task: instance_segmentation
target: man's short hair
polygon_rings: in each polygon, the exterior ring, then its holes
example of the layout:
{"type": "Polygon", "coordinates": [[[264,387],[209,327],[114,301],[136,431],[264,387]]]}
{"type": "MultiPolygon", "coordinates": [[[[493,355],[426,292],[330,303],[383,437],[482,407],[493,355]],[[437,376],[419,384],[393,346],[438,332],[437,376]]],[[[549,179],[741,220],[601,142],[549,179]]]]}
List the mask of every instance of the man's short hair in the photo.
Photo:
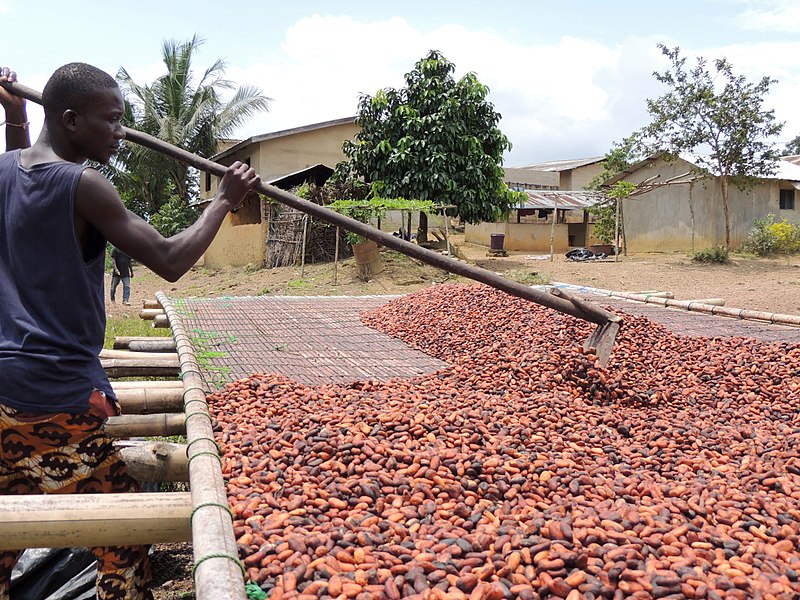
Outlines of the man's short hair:
{"type": "Polygon", "coordinates": [[[57,69],[50,78],[43,89],[42,98],[43,105],[46,113],[59,114],[68,109],[80,109],[87,100],[98,90],[119,87],[115,79],[105,72],[95,67],[85,63],[76,62],[67,64],[57,69]]]}

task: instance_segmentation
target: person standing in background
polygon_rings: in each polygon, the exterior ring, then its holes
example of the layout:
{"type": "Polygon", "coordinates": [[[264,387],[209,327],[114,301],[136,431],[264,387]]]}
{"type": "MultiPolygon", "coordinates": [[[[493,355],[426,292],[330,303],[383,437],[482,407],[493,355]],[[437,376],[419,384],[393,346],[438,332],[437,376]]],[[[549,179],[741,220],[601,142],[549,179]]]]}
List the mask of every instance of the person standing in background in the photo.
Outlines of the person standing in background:
{"type": "Polygon", "coordinates": [[[130,279],[134,276],[131,259],[127,254],[114,247],[111,252],[112,266],[112,278],[110,288],[110,301],[115,304],[116,289],[121,281],[123,287],[123,292],[122,301],[123,305],[130,305],[130,279]]]}

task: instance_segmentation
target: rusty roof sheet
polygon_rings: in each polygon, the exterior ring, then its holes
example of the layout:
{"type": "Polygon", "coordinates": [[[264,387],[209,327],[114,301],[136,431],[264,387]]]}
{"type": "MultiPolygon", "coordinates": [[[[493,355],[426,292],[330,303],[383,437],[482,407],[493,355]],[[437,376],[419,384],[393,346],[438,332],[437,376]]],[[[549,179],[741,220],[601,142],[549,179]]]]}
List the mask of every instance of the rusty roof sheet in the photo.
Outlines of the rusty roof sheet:
{"type": "Polygon", "coordinates": [[[527,195],[527,199],[522,203],[517,205],[517,209],[551,209],[555,208],[563,210],[583,210],[605,201],[609,198],[603,192],[589,191],[543,190],[520,190],[527,195]]]}

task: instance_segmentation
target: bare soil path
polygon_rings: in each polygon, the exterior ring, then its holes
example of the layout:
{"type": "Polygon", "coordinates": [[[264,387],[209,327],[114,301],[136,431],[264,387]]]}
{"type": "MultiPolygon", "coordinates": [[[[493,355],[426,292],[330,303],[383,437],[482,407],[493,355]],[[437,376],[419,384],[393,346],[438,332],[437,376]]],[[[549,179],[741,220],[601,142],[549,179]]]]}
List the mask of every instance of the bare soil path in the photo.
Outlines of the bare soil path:
{"type": "MultiPolygon", "coordinates": [[[[787,314],[800,314],[800,256],[773,258],[758,258],[735,255],[728,264],[705,264],[692,262],[688,256],[680,254],[639,254],[597,261],[573,262],[560,255],[554,257],[517,253],[504,257],[489,257],[486,248],[457,242],[459,255],[469,262],[525,283],[560,282],[625,292],[670,291],[678,299],[691,300],[723,298],[726,306],[787,314]]],[[[166,282],[144,268],[139,268],[132,282],[131,307],[108,303],[109,317],[136,316],[143,300],[155,298],[155,291],[162,291],[172,297],[200,297],[286,295],[367,295],[404,294],[437,284],[460,279],[447,273],[406,258],[394,252],[384,250],[382,254],[386,269],[373,280],[365,283],[357,278],[353,258],[343,261],[336,267],[330,263],[306,265],[302,271],[299,266],[267,269],[232,267],[215,270],[196,267],[175,283],[166,282]]]]}

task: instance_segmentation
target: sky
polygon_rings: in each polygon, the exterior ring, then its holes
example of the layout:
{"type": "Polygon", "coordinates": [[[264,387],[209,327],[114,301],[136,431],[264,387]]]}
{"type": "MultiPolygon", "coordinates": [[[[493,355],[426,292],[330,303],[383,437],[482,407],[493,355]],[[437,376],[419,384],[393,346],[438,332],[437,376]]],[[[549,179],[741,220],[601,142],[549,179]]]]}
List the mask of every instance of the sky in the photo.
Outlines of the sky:
{"type": "MultiPolygon", "coordinates": [[[[506,153],[504,166],[515,167],[546,161],[602,156],[617,142],[649,122],[645,101],[667,91],[653,76],[654,71],[665,71],[669,64],[657,46],[679,47],[691,66],[698,55],[710,60],[726,57],[736,72],[755,84],[765,75],[777,80],[764,103],[786,127],[776,142],[786,143],[800,133],[800,0],[674,0],[670,3],[621,0],[495,0],[406,0],[402,2],[339,0],[256,1],[233,5],[205,0],[110,2],[79,0],[0,0],[0,64],[16,70],[20,83],[41,91],[50,74],[63,63],[85,61],[114,75],[123,66],[138,84],[149,83],[166,71],[161,60],[164,40],[186,41],[196,35],[205,40],[192,62],[200,70],[223,58],[227,77],[238,85],[256,85],[271,100],[269,111],[253,118],[233,135],[239,139],[355,115],[360,94],[374,95],[381,88],[404,86],[404,76],[431,50],[439,50],[455,67],[456,78],[472,71],[489,90],[488,99],[501,116],[499,127],[514,146],[506,153]]],[[[29,106],[32,135],[38,135],[43,115],[37,106],[29,106]]]]}

